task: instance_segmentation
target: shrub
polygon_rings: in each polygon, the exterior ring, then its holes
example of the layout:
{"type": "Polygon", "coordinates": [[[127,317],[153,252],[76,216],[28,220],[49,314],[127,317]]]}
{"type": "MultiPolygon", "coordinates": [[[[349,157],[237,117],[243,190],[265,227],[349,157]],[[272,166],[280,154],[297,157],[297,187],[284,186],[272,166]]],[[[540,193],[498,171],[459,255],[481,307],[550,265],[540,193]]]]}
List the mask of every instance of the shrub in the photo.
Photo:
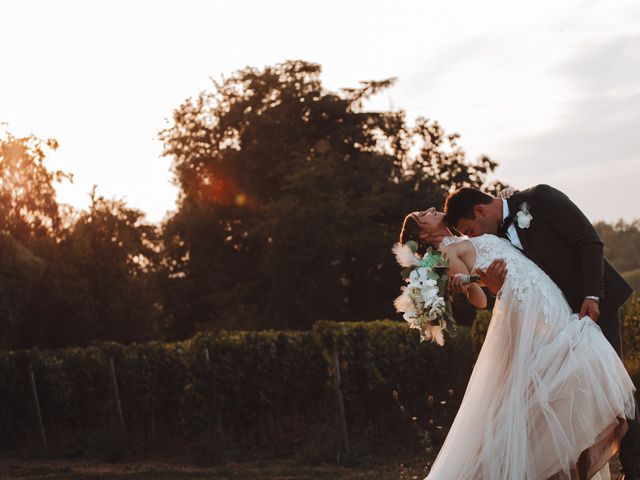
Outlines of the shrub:
{"type": "Polygon", "coordinates": [[[0,443],[5,446],[37,445],[39,435],[29,374],[32,367],[36,381],[45,429],[52,445],[59,450],[78,453],[110,451],[110,457],[117,458],[113,447],[121,437],[110,375],[110,361],[113,357],[130,452],[136,452],[165,446],[174,449],[181,445],[209,461],[240,457],[253,448],[264,453],[308,451],[321,436],[328,455],[312,452],[319,459],[333,456],[336,407],[333,386],[333,344],[338,349],[347,422],[355,445],[365,451],[381,442],[391,430],[400,435],[398,445],[412,445],[405,426],[398,426],[398,410],[391,393],[396,389],[416,413],[425,412],[427,395],[446,396],[450,389],[463,392],[473,360],[468,328],[461,327],[457,338],[448,338],[445,348],[419,342],[418,335],[402,322],[385,320],[370,322],[316,322],[312,331],[225,331],[199,334],[187,342],[132,344],[103,343],[84,348],[70,348],[46,351],[32,350],[0,352],[0,443]]]}

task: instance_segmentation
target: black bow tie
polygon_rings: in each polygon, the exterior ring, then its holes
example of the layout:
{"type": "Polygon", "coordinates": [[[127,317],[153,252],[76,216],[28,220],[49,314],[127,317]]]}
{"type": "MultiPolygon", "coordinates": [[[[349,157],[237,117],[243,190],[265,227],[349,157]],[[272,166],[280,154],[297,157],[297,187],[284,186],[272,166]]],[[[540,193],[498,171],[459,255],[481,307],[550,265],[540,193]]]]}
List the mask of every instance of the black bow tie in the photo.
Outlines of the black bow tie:
{"type": "Polygon", "coordinates": [[[498,230],[497,234],[499,237],[508,238],[507,232],[514,220],[514,216],[507,216],[509,217],[505,218],[498,228],[498,230]]]}

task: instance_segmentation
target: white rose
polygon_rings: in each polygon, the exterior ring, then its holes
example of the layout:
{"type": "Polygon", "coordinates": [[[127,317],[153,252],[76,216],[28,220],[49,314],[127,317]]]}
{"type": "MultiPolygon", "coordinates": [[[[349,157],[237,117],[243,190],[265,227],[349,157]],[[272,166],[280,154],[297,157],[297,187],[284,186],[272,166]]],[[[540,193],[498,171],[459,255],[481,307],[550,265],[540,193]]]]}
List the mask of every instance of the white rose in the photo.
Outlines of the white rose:
{"type": "Polygon", "coordinates": [[[532,217],[530,214],[521,211],[517,213],[517,221],[518,225],[521,229],[525,229],[529,227],[532,217]]]}
{"type": "Polygon", "coordinates": [[[426,304],[431,304],[435,301],[438,296],[438,289],[435,287],[426,286],[428,287],[423,288],[421,292],[423,297],[426,304]]]}
{"type": "Polygon", "coordinates": [[[524,229],[529,228],[531,221],[533,217],[529,211],[528,205],[525,201],[521,206],[519,210],[516,215],[516,221],[520,229],[524,229]]]}

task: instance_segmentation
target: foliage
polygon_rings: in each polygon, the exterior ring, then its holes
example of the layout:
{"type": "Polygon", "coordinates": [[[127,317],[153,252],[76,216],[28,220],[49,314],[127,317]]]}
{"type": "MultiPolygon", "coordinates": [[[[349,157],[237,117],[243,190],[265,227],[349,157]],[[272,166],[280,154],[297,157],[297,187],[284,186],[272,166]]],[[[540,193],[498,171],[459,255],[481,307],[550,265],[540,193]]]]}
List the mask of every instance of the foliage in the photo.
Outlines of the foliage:
{"type": "MultiPolygon", "coordinates": [[[[0,351],[0,442],[4,447],[31,445],[39,440],[28,369],[33,367],[46,431],[55,451],[86,453],[101,452],[107,439],[120,438],[108,363],[113,357],[131,453],[168,447],[212,461],[225,461],[257,455],[304,453],[325,461],[335,453],[334,347],[338,356],[346,417],[350,440],[359,453],[416,448],[414,425],[420,424],[423,443],[432,452],[437,451],[462,396],[486,328],[488,312],[480,312],[472,329],[461,327],[458,335],[441,348],[419,342],[417,333],[408,329],[405,323],[386,320],[370,322],[315,322],[312,331],[226,331],[202,333],[185,342],[123,345],[109,342],[79,349],[0,351]]],[[[637,355],[640,338],[640,303],[636,295],[625,307],[625,362],[636,381],[640,372],[637,355]]]]}
{"type": "Polygon", "coordinates": [[[94,189],[91,195],[91,205],[87,211],[80,212],[59,246],[65,260],[70,263],[83,280],[84,286],[83,292],[90,301],[82,307],[88,321],[85,325],[86,341],[116,341],[127,342],[145,340],[158,336],[154,324],[157,320],[156,301],[153,282],[153,273],[159,257],[158,233],[157,228],[144,222],[144,215],[141,211],[127,207],[123,201],[109,200],[97,195],[94,189]]]}
{"type": "Polygon", "coordinates": [[[23,325],[26,318],[32,317],[33,313],[32,306],[35,300],[33,292],[43,275],[43,261],[6,233],[0,233],[0,348],[7,348],[19,344],[23,330],[23,325]]]}
{"type": "Polygon", "coordinates": [[[368,112],[363,105],[373,95],[393,84],[393,79],[361,83],[361,87],[332,92],[321,86],[319,65],[300,61],[292,61],[258,70],[250,67],[235,73],[193,100],[189,99],[174,112],[173,124],[161,133],[166,155],[172,158],[176,184],[181,188],[178,212],[165,223],[164,238],[166,252],[162,288],[166,311],[172,318],[174,337],[185,337],[197,328],[197,320],[213,328],[309,328],[315,319],[362,320],[393,314],[392,301],[398,290],[397,270],[389,250],[397,237],[404,214],[426,204],[441,207],[448,189],[464,185],[481,186],[497,164],[484,157],[476,164],[468,164],[455,135],[446,135],[437,122],[420,118],[414,127],[407,125],[403,112],[368,112]]]}
{"type": "Polygon", "coordinates": [[[619,271],[624,273],[634,270],[640,269],[640,219],[628,222],[621,220],[615,223],[611,223],[599,222],[595,223],[595,227],[604,243],[604,251],[605,255],[619,271]]]}
{"type": "Polygon", "coordinates": [[[34,306],[35,315],[27,321],[26,329],[30,334],[23,339],[22,345],[49,347],[73,345],[86,345],[93,341],[116,341],[127,342],[145,340],[158,336],[155,324],[158,314],[154,295],[152,270],[157,256],[156,227],[142,223],[142,212],[126,207],[122,202],[108,200],[94,195],[89,210],[78,213],[71,227],[65,231],[62,239],[46,248],[41,244],[42,257],[46,260],[44,277],[35,290],[39,300],[34,306]]]}
{"type": "Polygon", "coordinates": [[[640,380],[640,295],[634,294],[625,304],[622,309],[623,326],[622,328],[623,352],[626,367],[634,379],[634,383],[638,384],[637,380],[640,380]]]}
{"type": "Polygon", "coordinates": [[[624,273],[623,276],[625,280],[626,280],[636,293],[640,292],[640,268],[633,270],[624,273]]]}
{"type": "Polygon", "coordinates": [[[0,139],[0,232],[8,233],[20,241],[25,242],[31,238],[57,232],[61,226],[61,217],[55,191],[54,184],[72,177],[61,171],[50,171],[44,164],[47,148],[54,150],[59,146],[55,139],[42,140],[34,136],[17,137],[6,131],[0,139]]]}
{"type": "Polygon", "coordinates": [[[106,431],[113,437],[118,435],[108,363],[113,358],[131,449],[138,451],[164,445],[184,445],[206,451],[209,459],[214,455],[232,458],[253,447],[282,446],[281,452],[290,449],[298,435],[333,436],[334,397],[333,392],[333,341],[337,342],[348,423],[355,442],[359,438],[380,439],[391,429],[398,428],[392,390],[399,391],[415,411],[426,412],[425,394],[443,395],[451,388],[462,393],[470,371],[472,353],[468,347],[469,337],[466,328],[443,349],[419,343],[417,336],[402,323],[388,321],[364,322],[318,322],[311,332],[285,331],[241,331],[200,334],[186,342],[134,344],[126,347],[115,343],[106,343],[83,348],[7,351],[0,353],[0,444],[17,446],[38,440],[28,368],[33,367],[46,429],[54,448],[86,452],[96,448],[95,432],[106,431]]]}
{"type": "Polygon", "coordinates": [[[95,340],[113,340],[128,342],[161,337],[163,329],[159,320],[160,313],[154,271],[159,262],[160,250],[158,227],[145,223],[143,212],[127,207],[123,201],[109,200],[97,195],[94,187],[89,210],[78,212],[57,203],[54,185],[71,176],[60,171],[50,171],[46,166],[47,150],[55,150],[58,144],[54,139],[42,140],[34,136],[18,137],[6,132],[0,140],[0,268],[0,348],[21,348],[33,346],[50,347],[73,345],[86,345],[95,340]]]}
{"type": "Polygon", "coordinates": [[[478,310],[471,329],[472,346],[475,354],[479,354],[481,348],[487,333],[492,315],[492,312],[488,310],[478,310]]]}

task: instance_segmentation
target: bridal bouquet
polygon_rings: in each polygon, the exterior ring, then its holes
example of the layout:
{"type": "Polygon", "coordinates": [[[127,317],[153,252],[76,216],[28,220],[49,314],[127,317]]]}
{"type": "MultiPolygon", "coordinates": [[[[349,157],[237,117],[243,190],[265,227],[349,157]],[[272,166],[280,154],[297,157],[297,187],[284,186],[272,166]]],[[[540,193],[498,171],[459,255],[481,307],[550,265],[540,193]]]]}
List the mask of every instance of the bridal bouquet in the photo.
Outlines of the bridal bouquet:
{"type": "Polygon", "coordinates": [[[404,314],[403,318],[408,322],[411,329],[418,329],[420,333],[420,342],[427,341],[444,346],[444,331],[448,331],[451,336],[455,336],[456,330],[456,323],[451,312],[451,298],[448,292],[448,262],[439,251],[435,251],[430,247],[421,259],[416,253],[418,246],[416,242],[410,241],[404,244],[396,243],[392,250],[398,262],[405,269],[400,273],[407,285],[402,287],[402,294],[395,299],[394,304],[397,311],[404,314]]]}

